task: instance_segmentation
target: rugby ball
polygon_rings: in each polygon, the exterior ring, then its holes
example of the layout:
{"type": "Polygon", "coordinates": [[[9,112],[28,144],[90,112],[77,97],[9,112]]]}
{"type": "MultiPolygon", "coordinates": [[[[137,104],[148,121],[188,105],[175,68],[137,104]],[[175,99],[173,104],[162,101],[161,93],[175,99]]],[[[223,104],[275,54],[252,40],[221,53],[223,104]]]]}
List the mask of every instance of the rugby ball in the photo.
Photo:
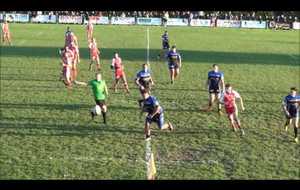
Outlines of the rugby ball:
{"type": "Polygon", "coordinates": [[[100,115],[101,113],[101,109],[99,105],[97,105],[90,110],[96,115],[100,115]]]}

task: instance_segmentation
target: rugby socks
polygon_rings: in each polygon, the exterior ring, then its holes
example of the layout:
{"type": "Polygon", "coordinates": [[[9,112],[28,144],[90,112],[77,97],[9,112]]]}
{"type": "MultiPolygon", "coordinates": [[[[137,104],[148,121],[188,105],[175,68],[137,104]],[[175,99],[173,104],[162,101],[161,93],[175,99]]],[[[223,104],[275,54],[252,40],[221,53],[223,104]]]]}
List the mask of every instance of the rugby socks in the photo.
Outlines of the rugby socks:
{"type": "Polygon", "coordinates": [[[298,132],[298,128],[296,127],[294,127],[295,138],[297,138],[298,132]]]}
{"type": "Polygon", "coordinates": [[[101,112],[103,117],[103,121],[105,125],[106,123],[106,112],[101,112]]]}

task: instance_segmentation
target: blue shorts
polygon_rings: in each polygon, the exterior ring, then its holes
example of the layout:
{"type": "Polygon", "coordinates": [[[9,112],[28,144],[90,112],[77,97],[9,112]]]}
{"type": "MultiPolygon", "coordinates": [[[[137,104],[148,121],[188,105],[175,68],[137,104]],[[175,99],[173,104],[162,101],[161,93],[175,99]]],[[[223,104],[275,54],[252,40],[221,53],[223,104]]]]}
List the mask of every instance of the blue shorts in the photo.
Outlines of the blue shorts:
{"type": "Polygon", "coordinates": [[[150,119],[147,115],[146,120],[145,122],[151,124],[152,122],[156,122],[158,126],[159,129],[162,129],[164,122],[164,117],[163,110],[161,113],[157,114],[151,119],[150,119]]]}
{"type": "Polygon", "coordinates": [[[169,62],[168,66],[170,70],[173,69],[178,69],[179,68],[177,64],[170,64],[169,62]]]}
{"type": "Polygon", "coordinates": [[[291,116],[287,119],[291,119],[294,118],[299,117],[299,111],[295,108],[291,108],[289,109],[288,110],[288,111],[290,115],[291,116]]]}
{"type": "Polygon", "coordinates": [[[169,47],[170,47],[168,42],[163,42],[162,46],[164,50],[165,49],[169,49],[169,47]]]}

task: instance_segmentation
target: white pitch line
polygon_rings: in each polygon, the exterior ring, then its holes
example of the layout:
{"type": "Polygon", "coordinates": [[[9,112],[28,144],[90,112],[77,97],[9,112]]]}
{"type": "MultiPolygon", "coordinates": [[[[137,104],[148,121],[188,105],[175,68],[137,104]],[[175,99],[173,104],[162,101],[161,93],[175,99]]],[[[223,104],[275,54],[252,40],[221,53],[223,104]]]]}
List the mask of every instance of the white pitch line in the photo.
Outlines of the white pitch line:
{"type": "Polygon", "coordinates": [[[151,150],[151,139],[147,139],[149,140],[146,140],[145,153],[146,168],[147,174],[147,179],[149,179],[149,177],[151,174],[150,175],[151,169],[151,165],[150,163],[152,151],[151,150]]]}
{"type": "Polygon", "coordinates": [[[147,28],[147,63],[149,66],[149,55],[150,43],[149,32],[149,28],[147,28]]]}

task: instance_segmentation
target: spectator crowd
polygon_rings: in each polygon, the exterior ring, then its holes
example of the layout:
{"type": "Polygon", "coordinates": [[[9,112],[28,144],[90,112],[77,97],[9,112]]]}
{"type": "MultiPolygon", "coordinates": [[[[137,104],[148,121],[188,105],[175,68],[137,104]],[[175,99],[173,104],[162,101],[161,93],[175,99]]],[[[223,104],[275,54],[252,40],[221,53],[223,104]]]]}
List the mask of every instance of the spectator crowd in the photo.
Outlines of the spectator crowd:
{"type": "MultiPolygon", "coordinates": [[[[83,16],[86,18],[90,16],[97,16],[120,17],[156,17],[167,18],[185,18],[190,20],[193,19],[217,19],[240,20],[249,20],[268,21],[268,22],[272,21],[276,22],[283,23],[299,22],[300,11],[239,11],[124,11],[65,11],[11,11],[8,13],[18,13],[29,14],[31,18],[39,15],[58,15],[79,16],[83,16]]],[[[0,14],[3,13],[5,12],[0,12],[0,14]]]]}

